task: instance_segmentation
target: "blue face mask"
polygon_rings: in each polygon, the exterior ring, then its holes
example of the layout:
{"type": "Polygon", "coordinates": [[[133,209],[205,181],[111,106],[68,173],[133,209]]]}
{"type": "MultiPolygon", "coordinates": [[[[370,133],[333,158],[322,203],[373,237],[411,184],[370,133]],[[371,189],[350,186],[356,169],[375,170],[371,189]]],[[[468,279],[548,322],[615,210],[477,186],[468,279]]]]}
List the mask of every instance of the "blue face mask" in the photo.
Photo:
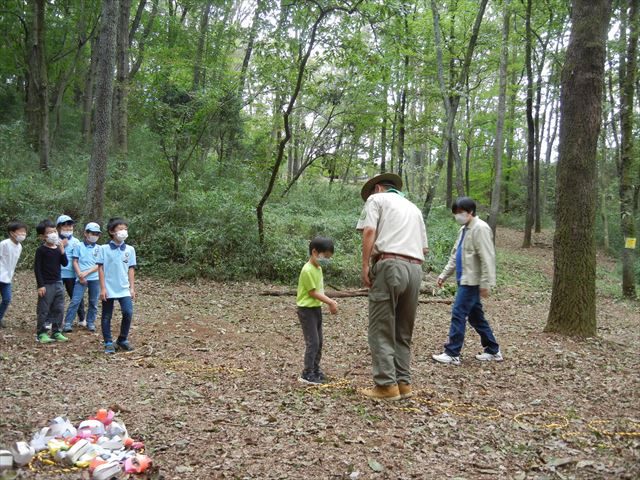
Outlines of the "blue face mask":
{"type": "Polygon", "coordinates": [[[318,264],[322,267],[326,267],[330,265],[331,261],[331,259],[323,257],[318,257],[317,260],[318,264]]]}

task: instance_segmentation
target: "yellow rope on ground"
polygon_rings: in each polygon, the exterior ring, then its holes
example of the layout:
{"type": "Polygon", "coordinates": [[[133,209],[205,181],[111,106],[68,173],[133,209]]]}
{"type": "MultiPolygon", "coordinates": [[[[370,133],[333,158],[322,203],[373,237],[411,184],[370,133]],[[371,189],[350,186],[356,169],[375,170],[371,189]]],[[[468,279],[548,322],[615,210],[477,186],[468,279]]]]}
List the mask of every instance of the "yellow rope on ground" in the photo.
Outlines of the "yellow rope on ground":
{"type": "Polygon", "coordinates": [[[213,366],[205,365],[199,365],[186,360],[172,359],[167,360],[163,360],[163,362],[170,370],[177,371],[196,376],[204,374],[225,374],[232,375],[245,373],[246,370],[242,368],[230,367],[223,365],[217,365],[213,366]]]}
{"type": "Polygon", "coordinates": [[[517,414],[513,417],[514,421],[522,425],[526,425],[528,423],[520,420],[529,417],[540,418],[544,420],[547,419],[559,419],[560,423],[556,422],[548,423],[542,425],[542,427],[548,429],[552,430],[557,429],[562,429],[568,427],[569,423],[569,419],[565,416],[561,414],[557,413],[542,411],[535,412],[525,412],[517,414]]]}
{"type": "MultiPolygon", "coordinates": [[[[415,390],[413,396],[406,400],[411,403],[401,406],[394,404],[388,404],[392,409],[397,411],[415,414],[429,414],[420,405],[424,406],[440,414],[446,414],[478,420],[496,420],[502,417],[509,417],[498,408],[469,402],[463,403],[457,403],[447,397],[441,397],[439,393],[430,389],[415,390]],[[408,406],[412,403],[418,406],[408,406]]],[[[515,414],[512,418],[514,422],[532,429],[542,429],[552,431],[565,429],[569,426],[570,422],[568,417],[560,413],[544,411],[529,411],[515,414]],[[533,420],[538,418],[538,422],[533,420]]],[[[582,436],[587,440],[593,439],[593,434],[596,433],[608,438],[609,440],[640,437],[640,429],[624,431],[610,430],[598,427],[614,420],[593,420],[587,424],[588,431],[579,431],[563,432],[560,437],[567,442],[582,436]]],[[[308,385],[308,390],[343,389],[350,389],[354,388],[352,380],[344,378],[330,383],[317,385],[308,385]]],[[[628,422],[640,428],[640,422],[630,419],[616,420],[628,422]]]]}
{"type": "Polygon", "coordinates": [[[81,467],[73,466],[54,469],[45,469],[44,466],[54,466],[59,464],[52,460],[48,450],[44,450],[37,453],[31,460],[27,466],[30,471],[37,473],[45,473],[48,475],[52,475],[77,472],[87,467],[81,467]],[[37,465],[38,462],[43,465],[37,465]]]}
{"type": "MultiPolygon", "coordinates": [[[[612,420],[593,420],[587,424],[587,428],[588,428],[593,432],[605,436],[614,437],[612,436],[627,437],[640,437],[640,431],[617,431],[601,429],[596,427],[595,425],[601,425],[613,422],[612,420]]],[[[630,422],[635,424],[639,423],[632,420],[627,420],[630,422]]]]}
{"type": "Polygon", "coordinates": [[[460,416],[483,420],[491,420],[496,419],[502,416],[502,412],[493,407],[488,407],[471,403],[457,403],[446,409],[451,413],[460,416]],[[488,415],[474,415],[464,410],[474,410],[478,412],[486,412],[488,415]]]}

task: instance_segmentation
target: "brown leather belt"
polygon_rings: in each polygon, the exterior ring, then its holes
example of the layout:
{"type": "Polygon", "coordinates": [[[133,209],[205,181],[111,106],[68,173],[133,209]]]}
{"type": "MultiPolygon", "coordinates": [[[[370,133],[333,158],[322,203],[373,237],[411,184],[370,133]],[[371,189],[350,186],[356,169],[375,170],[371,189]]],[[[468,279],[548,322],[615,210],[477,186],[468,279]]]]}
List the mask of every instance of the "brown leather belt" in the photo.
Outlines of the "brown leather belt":
{"type": "Polygon", "coordinates": [[[407,256],[398,254],[388,253],[383,253],[378,256],[378,261],[390,259],[394,259],[404,261],[413,264],[418,264],[418,265],[422,264],[422,260],[407,256]]]}

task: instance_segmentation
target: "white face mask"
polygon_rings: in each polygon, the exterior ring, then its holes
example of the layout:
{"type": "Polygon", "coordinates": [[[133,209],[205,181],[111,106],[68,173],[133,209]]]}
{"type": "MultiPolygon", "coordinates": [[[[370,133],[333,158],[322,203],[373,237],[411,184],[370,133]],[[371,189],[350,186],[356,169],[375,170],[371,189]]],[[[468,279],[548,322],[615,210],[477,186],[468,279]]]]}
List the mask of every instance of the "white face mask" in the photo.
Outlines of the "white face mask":
{"type": "Polygon", "coordinates": [[[463,225],[467,224],[470,218],[469,214],[465,212],[465,213],[454,214],[455,219],[458,224],[463,225]]]}
{"type": "Polygon", "coordinates": [[[128,238],[128,231],[126,230],[121,230],[117,232],[116,232],[115,236],[118,241],[123,242],[128,238]]]}
{"type": "Polygon", "coordinates": [[[56,232],[52,232],[52,233],[47,234],[46,238],[46,242],[50,244],[55,245],[59,243],[59,237],[57,233],[56,232]]]}
{"type": "Polygon", "coordinates": [[[73,230],[63,230],[60,232],[60,236],[63,238],[68,239],[72,237],[73,235],[73,230]]]}
{"type": "Polygon", "coordinates": [[[100,236],[94,235],[87,235],[86,240],[91,243],[95,243],[98,241],[99,237],[100,236]]]}
{"type": "Polygon", "coordinates": [[[15,236],[15,240],[19,243],[23,242],[26,239],[26,235],[24,234],[20,234],[15,236]]]}

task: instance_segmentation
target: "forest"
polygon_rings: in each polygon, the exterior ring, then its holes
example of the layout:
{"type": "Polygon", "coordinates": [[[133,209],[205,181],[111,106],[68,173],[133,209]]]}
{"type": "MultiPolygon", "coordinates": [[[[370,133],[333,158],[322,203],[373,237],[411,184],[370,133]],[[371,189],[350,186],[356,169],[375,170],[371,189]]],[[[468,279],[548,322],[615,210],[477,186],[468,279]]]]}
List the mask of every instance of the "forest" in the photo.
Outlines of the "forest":
{"type": "MultiPolygon", "coordinates": [[[[17,273],[16,315],[26,331],[33,323],[31,279],[38,221],[67,213],[81,224],[125,217],[137,253],[142,325],[156,327],[136,358],[134,371],[149,372],[131,397],[162,402],[167,424],[155,424],[149,402],[133,407],[120,392],[138,377],[130,371],[97,393],[82,385],[83,399],[71,411],[78,416],[114,399],[125,416],[138,408],[151,448],[178,478],[274,477],[305,476],[305,467],[317,478],[372,478],[384,468],[419,477],[423,468],[463,478],[563,478],[558,471],[571,468],[569,478],[635,478],[638,462],[637,287],[640,277],[636,240],[640,211],[640,75],[638,71],[639,0],[2,0],[0,8],[0,225],[19,219],[30,227],[17,273]],[[205,400],[218,394],[223,382],[258,393],[252,369],[288,389],[282,374],[296,362],[300,340],[291,298],[258,298],[257,291],[294,288],[312,237],[323,234],[335,240],[336,251],[325,280],[332,291],[360,288],[361,238],[355,227],[363,205],[359,192],[368,177],[390,171],[402,177],[404,194],[423,212],[429,238],[424,281],[430,291],[447,260],[457,231],[449,206],[460,195],[476,199],[479,215],[493,228],[498,256],[498,290],[493,304],[497,325],[522,361],[510,370],[515,386],[504,401],[489,388],[502,388],[495,369],[462,371],[467,387],[450,372],[435,374],[418,358],[418,379],[447,386],[401,413],[356,405],[351,387],[299,392],[282,403],[266,390],[247,401],[242,390],[215,402],[229,417],[212,426],[198,420],[194,439],[214,437],[227,445],[212,451],[198,445],[202,461],[184,460],[169,439],[191,415],[189,407],[209,416],[205,400]],[[482,434],[489,410],[476,406],[480,394],[503,415],[484,450],[465,453],[454,466],[446,463],[455,452],[432,439],[441,428],[453,428],[453,439],[467,446],[482,434]],[[438,453],[430,456],[405,437],[410,465],[397,464],[395,453],[379,448],[374,429],[399,452],[392,431],[405,423],[438,453]],[[267,435],[282,452],[282,464],[266,458],[248,437],[265,435],[265,425],[275,429],[267,435]],[[324,422],[309,439],[299,429],[311,403],[324,422]],[[536,347],[553,359],[552,372],[539,383],[536,347]],[[182,328],[170,346],[160,338],[167,321],[182,328]],[[244,356],[249,337],[258,345],[266,364],[244,356]],[[363,429],[361,434],[341,430],[345,417],[363,429]],[[327,447],[329,467],[308,442],[327,447]],[[598,357],[594,369],[575,356],[598,357]],[[529,416],[524,412],[541,404],[549,410],[529,416]],[[291,435],[301,441],[288,452],[285,445],[291,435]],[[630,395],[618,398],[620,384],[627,384],[630,395]],[[215,350],[217,362],[202,356],[215,350]],[[585,390],[581,378],[593,380],[585,390]]],[[[335,377],[366,378],[366,346],[349,342],[365,333],[366,304],[350,297],[341,318],[350,340],[333,331],[335,377]]],[[[34,406],[18,385],[31,376],[20,370],[2,404],[2,442],[34,427],[23,414],[34,406]],[[4,401],[22,396],[22,407],[4,401]]],[[[432,349],[445,328],[446,306],[422,307],[430,323],[419,327],[418,351],[432,349]]],[[[24,350],[9,333],[0,344],[0,370],[33,369],[24,350]]],[[[86,374],[84,363],[74,357],[68,365],[49,352],[45,357],[55,366],[86,374]]],[[[56,407],[65,408],[74,389],[67,385],[52,397],[56,407]]],[[[119,367],[95,358],[98,368],[112,376],[119,367]]],[[[435,300],[449,299],[456,286],[445,286],[435,300]]],[[[82,349],[96,343],[83,336],[82,349]]]]}

